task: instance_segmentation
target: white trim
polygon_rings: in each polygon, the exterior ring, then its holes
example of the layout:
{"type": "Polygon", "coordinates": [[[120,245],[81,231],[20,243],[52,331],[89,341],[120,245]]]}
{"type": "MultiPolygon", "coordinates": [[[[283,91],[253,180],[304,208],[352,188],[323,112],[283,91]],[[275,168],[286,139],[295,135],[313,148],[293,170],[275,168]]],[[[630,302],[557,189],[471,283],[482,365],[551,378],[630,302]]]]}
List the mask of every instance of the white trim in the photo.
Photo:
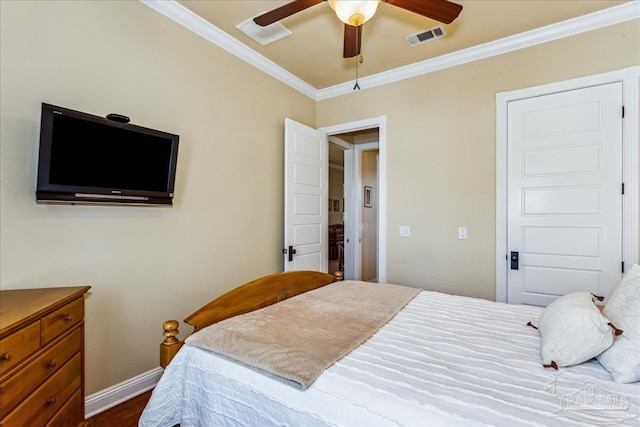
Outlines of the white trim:
{"type": "Polygon", "coordinates": [[[623,123],[623,178],[625,185],[625,192],[623,208],[623,259],[626,269],[638,262],[638,124],[638,106],[640,65],[620,70],[513,91],[498,93],[496,97],[496,293],[496,302],[507,302],[507,263],[506,256],[508,252],[507,242],[507,102],[548,94],[617,82],[623,82],[623,104],[625,108],[625,119],[623,123]]]}
{"type": "Polygon", "coordinates": [[[372,132],[368,133],[364,133],[356,135],[354,135],[353,139],[354,143],[359,145],[364,144],[371,142],[378,142],[378,137],[377,132],[372,132]]]}
{"type": "Polygon", "coordinates": [[[162,368],[158,367],[98,392],[88,396],[85,399],[85,418],[89,418],[143,393],[154,388],[164,372],[162,368]]]}
{"type": "Polygon", "coordinates": [[[376,128],[380,126],[381,122],[386,122],[386,116],[381,116],[379,117],[352,122],[342,124],[319,128],[319,130],[324,131],[328,136],[344,133],[354,132],[369,129],[376,128]]]}
{"type": "Polygon", "coordinates": [[[623,259],[626,271],[634,264],[638,264],[638,241],[639,235],[638,222],[639,210],[638,166],[639,156],[638,147],[639,125],[638,121],[639,113],[639,93],[640,65],[623,70],[627,75],[621,77],[623,81],[623,104],[625,108],[625,118],[623,122],[623,154],[624,158],[623,169],[623,177],[625,184],[625,191],[623,207],[623,259]]]}
{"type": "Polygon", "coordinates": [[[379,142],[375,141],[377,142],[360,143],[353,145],[356,150],[364,151],[368,151],[375,150],[379,149],[379,142]]]}
{"type": "MultiPolygon", "coordinates": [[[[359,83],[363,90],[374,87],[468,63],[578,34],[635,19],[640,18],[640,2],[634,0],[623,4],[585,15],[451,53],[384,72],[360,78],[359,83]]],[[[175,0],[140,0],[141,2],[268,74],[313,99],[319,101],[353,92],[353,82],[351,81],[321,89],[315,88],[226,33],[180,4],[175,0]]]]}
{"type": "Polygon", "coordinates": [[[356,273],[355,263],[356,255],[356,245],[348,242],[356,242],[356,237],[357,229],[355,220],[356,200],[356,184],[355,182],[358,177],[354,171],[357,170],[355,166],[356,157],[353,149],[344,150],[344,166],[345,164],[343,190],[344,188],[344,212],[343,216],[344,230],[344,238],[343,255],[344,259],[343,266],[343,278],[347,280],[355,279],[356,273]]]}
{"type": "Polygon", "coordinates": [[[374,128],[379,128],[379,172],[378,176],[379,180],[379,188],[378,201],[379,205],[378,242],[378,262],[379,274],[378,278],[381,283],[386,282],[387,276],[386,235],[387,219],[387,136],[387,120],[386,116],[379,116],[379,117],[331,126],[323,127],[319,129],[328,135],[332,135],[374,128]]]}
{"type": "MultiPolygon", "coordinates": [[[[529,47],[634,19],[640,18],[640,2],[635,1],[623,4],[575,18],[482,44],[430,59],[369,76],[359,78],[359,85],[362,90],[445,69],[529,47]]],[[[322,100],[353,92],[353,82],[347,82],[319,90],[315,99],[322,100]]]]}
{"type": "Polygon", "coordinates": [[[507,101],[504,93],[497,93],[496,98],[496,209],[496,294],[496,301],[507,303],[507,271],[506,266],[508,249],[507,244],[507,182],[507,101]]]}
{"type": "Polygon", "coordinates": [[[344,150],[348,150],[353,148],[352,144],[341,139],[335,136],[331,135],[332,136],[328,136],[328,142],[332,144],[337,146],[343,149],[344,150]]]}

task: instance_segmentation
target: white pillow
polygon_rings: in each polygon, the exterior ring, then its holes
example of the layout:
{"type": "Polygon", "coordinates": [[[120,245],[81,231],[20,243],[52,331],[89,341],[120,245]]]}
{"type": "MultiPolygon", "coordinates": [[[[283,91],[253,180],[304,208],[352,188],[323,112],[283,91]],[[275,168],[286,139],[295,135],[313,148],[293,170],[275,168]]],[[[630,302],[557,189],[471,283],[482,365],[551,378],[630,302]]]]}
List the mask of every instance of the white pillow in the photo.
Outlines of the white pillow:
{"type": "Polygon", "coordinates": [[[587,292],[578,292],[563,296],[554,301],[543,310],[538,322],[538,326],[541,337],[541,353],[543,364],[547,367],[564,367],[579,364],[595,357],[611,346],[613,342],[613,329],[608,325],[609,321],[600,313],[593,301],[594,296],[587,292]]]}
{"type": "Polygon", "coordinates": [[[596,358],[610,373],[615,382],[626,383],[640,381],[640,267],[636,264],[624,275],[621,282],[616,289],[605,306],[603,314],[619,328],[623,330],[623,334],[615,338],[612,346],[596,358]]]}

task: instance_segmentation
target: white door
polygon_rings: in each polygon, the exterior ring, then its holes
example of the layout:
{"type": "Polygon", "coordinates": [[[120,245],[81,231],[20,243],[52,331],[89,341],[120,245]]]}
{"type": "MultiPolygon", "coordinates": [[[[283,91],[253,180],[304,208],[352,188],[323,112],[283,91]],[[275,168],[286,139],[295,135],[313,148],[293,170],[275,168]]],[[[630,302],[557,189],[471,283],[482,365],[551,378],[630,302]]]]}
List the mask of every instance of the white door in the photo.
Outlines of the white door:
{"type": "Polygon", "coordinates": [[[327,136],[322,132],[285,118],[285,185],[284,264],[284,271],[305,270],[327,272],[328,208],[328,162],[327,155],[328,149],[327,136]]]}
{"type": "Polygon", "coordinates": [[[347,280],[355,280],[355,254],[357,238],[355,216],[354,214],[356,205],[355,198],[355,192],[356,186],[354,170],[354,157],[355,149],[351,147],[344,151],[344,227],[343,252],[344,256],[343,267],[343,277],[347,280]]]}
{"type": "Polygon", "coordinates": [[[546,306],[559,296],[576,291],[586,291],[608,297],[621,277],[622,255],[622,82],[508,102],[508,252],[507,302],[546,306]]]}

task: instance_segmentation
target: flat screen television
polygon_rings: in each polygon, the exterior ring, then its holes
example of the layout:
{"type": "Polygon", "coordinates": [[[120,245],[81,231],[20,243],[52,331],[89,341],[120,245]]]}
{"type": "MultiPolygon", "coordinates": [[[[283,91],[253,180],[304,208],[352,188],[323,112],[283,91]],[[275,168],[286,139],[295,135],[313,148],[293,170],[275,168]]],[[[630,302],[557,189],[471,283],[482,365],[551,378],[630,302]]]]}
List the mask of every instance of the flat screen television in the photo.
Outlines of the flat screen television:
{"type": "Polygon", "coordinates": [[[172,205],[176,168],[179,136],[130,124],[127,117],[114,115],[117,121],[44,103],[42,107],[38,174],[36,198],[39,203],[116,203],[154,205],[172,205]]]}

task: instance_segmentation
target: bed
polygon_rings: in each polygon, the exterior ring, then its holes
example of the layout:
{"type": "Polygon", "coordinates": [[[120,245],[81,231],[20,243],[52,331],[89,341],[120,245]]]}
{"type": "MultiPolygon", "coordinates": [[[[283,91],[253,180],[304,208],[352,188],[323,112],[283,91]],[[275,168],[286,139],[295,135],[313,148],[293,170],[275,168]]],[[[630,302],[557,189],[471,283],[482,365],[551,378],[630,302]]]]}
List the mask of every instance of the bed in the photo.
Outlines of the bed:
{"type": "MultiPolygon", "coordinates": [[[[420,290],[371,336],[327,368],[303,390],[206,348],[177,341],[177,321],[165,322],[165,340],[161,345],[161,363],[167,367],[139,421],[140,427],[184,426],[439,426],[514,426],[639,425],[640,383],[623,384],[612,381],[610,374],[595,360],[559,370],[542,368],[540,353],[540,333],[526,324],[540,316],[541,307],[510,305],[483,300],[420,290]]],[[[315,272],[292,272],[273,275],[248,283],[206,305],[184,320],[198,332],[209,331],[208,326],[234,321],[241,324],[259,309],[277,308],[280,301],[292,301],[332,287],[377,287],[394,286],[348,281],[335,283],[334,276],[315,272]]]]}

